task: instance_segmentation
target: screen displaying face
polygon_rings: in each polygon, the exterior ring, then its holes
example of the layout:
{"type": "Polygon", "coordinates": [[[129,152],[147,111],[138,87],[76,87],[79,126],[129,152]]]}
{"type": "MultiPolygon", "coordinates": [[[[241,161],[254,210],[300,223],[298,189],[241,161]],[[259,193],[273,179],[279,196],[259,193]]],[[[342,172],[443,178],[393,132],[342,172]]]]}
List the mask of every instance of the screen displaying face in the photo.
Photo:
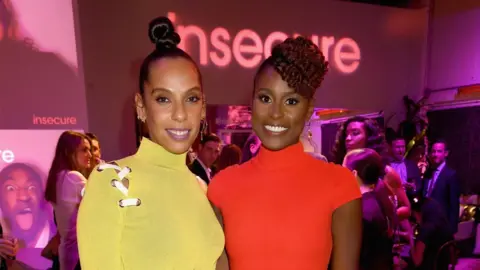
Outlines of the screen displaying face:
{"type": "Polygon", "coordinates": [[[45,269],[51,265],[51,261],[42,258],[40,254],[42,250],[56,233],[56,227],[54,223],[52,206],[44,200],[46,178],[52,162],[57,141],[63,130],[0,130],[0,223],[5,234],[11,235],[18,239],[20,245],[20,249],[17,254],[17,260],[37,269],[45,269]]]}

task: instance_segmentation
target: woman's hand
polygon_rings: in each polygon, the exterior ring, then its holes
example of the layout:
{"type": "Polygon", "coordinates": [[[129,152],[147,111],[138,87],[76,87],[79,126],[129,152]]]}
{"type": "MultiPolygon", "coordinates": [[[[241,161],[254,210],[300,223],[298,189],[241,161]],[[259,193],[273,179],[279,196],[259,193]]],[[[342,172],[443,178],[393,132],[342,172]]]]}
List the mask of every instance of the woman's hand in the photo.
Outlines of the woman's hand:
{"type": "Polygon", "coordinates": [[[5,259],[9,259],[15,256],[18,250],[18,241],[13,241],[5,239],[0,239],[0,257],[4,258],[5,259]]]}

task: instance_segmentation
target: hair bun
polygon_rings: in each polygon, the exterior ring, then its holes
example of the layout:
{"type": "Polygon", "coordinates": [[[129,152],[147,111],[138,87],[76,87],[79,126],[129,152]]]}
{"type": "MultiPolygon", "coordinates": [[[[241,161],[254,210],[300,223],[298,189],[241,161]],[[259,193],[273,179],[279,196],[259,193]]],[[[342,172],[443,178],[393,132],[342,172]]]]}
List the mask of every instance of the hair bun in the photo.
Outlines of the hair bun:
{"type": "Polygon", "coordinates": [[[175,32],[173,24],[167,17],[162,16],[157,18],[153,20],[149,23],[149,32],[148,34],[151,41],[153,43],[156,45],[157,50],[162,50],[176,48],[179,43],[180,43],[181,39],[179,35],[175,32]]]}

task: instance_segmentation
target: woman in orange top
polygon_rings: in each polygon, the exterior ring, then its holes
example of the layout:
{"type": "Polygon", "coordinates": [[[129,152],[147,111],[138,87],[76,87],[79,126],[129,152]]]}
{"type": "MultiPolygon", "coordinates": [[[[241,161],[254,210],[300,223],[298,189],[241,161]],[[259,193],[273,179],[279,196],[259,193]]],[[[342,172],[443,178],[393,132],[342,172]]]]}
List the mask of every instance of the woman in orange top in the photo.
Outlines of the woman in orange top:
{"type": "Polygon", "coordinates": [[[361,231],[362,213],[359,187],[353,175],[345,168],[318,160],[305,153],[299,139],[305,125],[313,113],[315,91],[320,85],[327,71],[327,63],[316,45],[306,38],[287,39],[273,48],[271,56],[265,60],[257,72],[254,82],[254,97],[252,113],[252,127],[263,144],[257,156],[242,165],[230,167],[218,173],[209,186],[208,196],[223,217],[227,251],[231,270],[294,270],[327,269],[329,262],[332,270],[358,269],[361,240],[361,231]]]}

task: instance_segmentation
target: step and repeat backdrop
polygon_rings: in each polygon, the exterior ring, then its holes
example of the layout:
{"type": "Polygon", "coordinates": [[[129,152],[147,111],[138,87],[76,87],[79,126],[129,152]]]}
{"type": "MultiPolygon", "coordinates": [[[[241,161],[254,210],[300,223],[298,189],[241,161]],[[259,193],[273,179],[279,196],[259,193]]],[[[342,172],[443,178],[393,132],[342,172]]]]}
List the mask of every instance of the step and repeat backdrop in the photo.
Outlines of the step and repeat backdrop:
{"type": "Polygon", "coordinates": [[[78,59],[75,25],[75,11],[72,1],[58,0],[0,0],[0,181],[0,222],[4,233],[18,238],[21,248],[17,256],[17,261],[34,269],[48,269],[53,262],[41,257],[40,253],[52,236],[56,233],[51,206],[44,199],[46,177],[52,161],[57,140],[64,130],[84,131],[87,126],[86,101],[83,81],[78,59]]]}

